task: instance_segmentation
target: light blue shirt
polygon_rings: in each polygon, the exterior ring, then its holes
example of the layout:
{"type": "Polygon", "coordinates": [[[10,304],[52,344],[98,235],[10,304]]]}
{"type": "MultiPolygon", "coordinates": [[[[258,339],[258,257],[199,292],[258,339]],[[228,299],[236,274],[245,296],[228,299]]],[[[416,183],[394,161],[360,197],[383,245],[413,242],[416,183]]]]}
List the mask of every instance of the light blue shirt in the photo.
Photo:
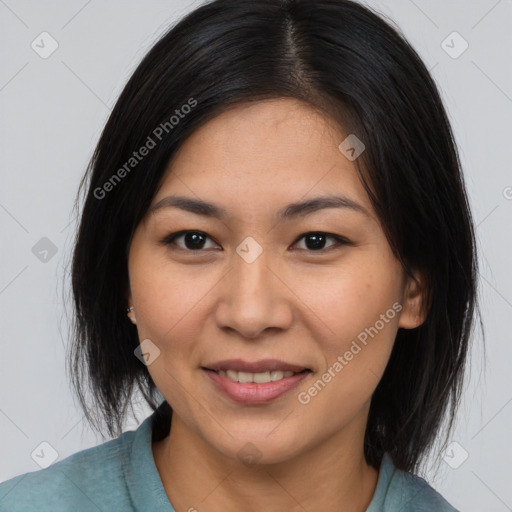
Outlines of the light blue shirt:
{"type": "MultiPolygon", "coordinates": [[[[17,476],[0,484],[0,512],[160,512],[175,512],[166,494],[153,457],[151,445],[152,422],[155,415],[153,414],[142,422],[136,430],[125,432],[117,438],[94,447],[83,450],[53,464],[47,468],[17,476]]],[[[366,512],[458,512],[422,478],[396,469],[389,455],[385,454],[380,468],[377,486],[372,500],[366,512]]]]}

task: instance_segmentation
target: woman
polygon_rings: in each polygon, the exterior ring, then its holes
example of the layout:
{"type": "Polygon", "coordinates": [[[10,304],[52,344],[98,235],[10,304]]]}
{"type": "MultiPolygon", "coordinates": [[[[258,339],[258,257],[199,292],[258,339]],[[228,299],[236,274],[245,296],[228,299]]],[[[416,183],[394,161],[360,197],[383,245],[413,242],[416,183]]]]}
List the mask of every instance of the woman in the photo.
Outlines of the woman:
{"type": "Polygon", "coordinates": [[[200,6],[173,27],[149,51],[125,87],[107,123],[80,188],[86,195],[73,255],[72,280],[75,310],[72,379],[88,420],[100,430],[99,418],[116,439],[77,453],[41,471],[20,475],[0,485],[0,510],[303,511],[454,511],[453,507],[415,472],[431,449],[445,419],[452,425],[458,404],[475,307],[476,269],[474,230],[452,132],[437,90],[421,59],[398,32],[369,9],[349,0],[218,0],[200,6]],[[134,431],[120,432],[135,384],[155,412],[134,431]],[[93,390],[94,404],[85,399],[88,384],[93,390]]]}

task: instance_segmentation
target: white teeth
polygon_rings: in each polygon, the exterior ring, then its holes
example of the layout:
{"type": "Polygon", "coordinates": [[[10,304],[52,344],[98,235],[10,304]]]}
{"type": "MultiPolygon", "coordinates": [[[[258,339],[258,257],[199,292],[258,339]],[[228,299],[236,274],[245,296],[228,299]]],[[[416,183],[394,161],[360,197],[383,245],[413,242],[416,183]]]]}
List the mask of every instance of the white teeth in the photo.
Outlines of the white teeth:
{"type": "Polygon", "coordinates": [[[230,370],[227,370],[226,375],[230,380],[234,380],[238,381],[238,372],[230,370]]]}
{"type": "Polygon", "coordinates": [[[273,381],[281,380],[284,377],[289,377],[293,375],[293,372],[289,371],[282,372],[282,371],[275,370],[270,372],[270,380],[273,381]]]}
{"type": "Polygon", "coordinates": [[[261,373],[254,373],[253,376],[253,382],[258,383],[266,383],[271,381],[271,376],[269,371],[261,373]]]}
{"type": "Polygon", "coordinates": [[[246,383],[266,383],[280,380],[284,378],[293,376],[295,372],[289,371],[281,371],[277,370],[255,373],[243,372],[239,372],[231,370],[223,371],[225,370],[218,370],[218,375],[226,377],[235,382],[246,383]]]}
{"type": "Polygon", "coordinates": [[[253,374],[246,372],[240,372],[242,371],[238,372],[238,381],[242,383],[247,383],[254,382],[253,379],[254,374],[253,374]]]}

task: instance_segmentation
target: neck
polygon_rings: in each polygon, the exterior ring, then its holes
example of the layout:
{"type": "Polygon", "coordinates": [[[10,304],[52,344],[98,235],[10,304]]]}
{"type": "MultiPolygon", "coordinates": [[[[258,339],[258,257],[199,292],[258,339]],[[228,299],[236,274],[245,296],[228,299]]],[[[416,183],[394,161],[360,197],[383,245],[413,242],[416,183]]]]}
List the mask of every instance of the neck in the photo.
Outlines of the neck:
{"type": "Polygon", "coordinates": [[[378,481],[378,471],[366,463],[363,452],[364,428],[365,417],[358,418],[344,429],[320,445],[312,448],[291,460],[279,463],[247,465],[238,460],[225,457],[195,432],[189,429],[177,415],[173,414],[170,434],[161,441],[153,443],[153,453],[156,465],[169,500],[177,511],[207,510],[211,512],[225,512],[228,502],[233,510],[278,512],[286,510],[291,512],[309,510],[364,512],[371,501],[378,481]]]}

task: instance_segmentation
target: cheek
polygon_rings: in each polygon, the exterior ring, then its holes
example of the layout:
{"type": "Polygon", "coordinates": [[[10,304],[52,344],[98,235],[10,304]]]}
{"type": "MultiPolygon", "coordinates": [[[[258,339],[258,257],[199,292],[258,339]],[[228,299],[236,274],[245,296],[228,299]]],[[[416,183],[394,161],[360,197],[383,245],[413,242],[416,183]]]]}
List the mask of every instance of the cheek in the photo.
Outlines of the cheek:
{"type": "Polygon", "coordinates": [[[160,261],[147,251],[146,258],[133,259],[133,271],[129,273],[132,296],[137,310],[137,327],[140,340],[149,339],[158,347],[159,355],[147,368],[153,382],[180,417],[191,424],[195,424],[198,420],[194,415],[194,409],[189,402],[189,393],[184,392],[183,383],[190,383],[192,374],[197,371],[197,340],[200,336],[200,326],[205,323],[202,317],[204,298],[215,283],[202,279],[194,278],[193,271],[178,269],[166,262],[160,261]]]}
{"type": "Polygon", "coordinates": [[[308,300],[319,318],[317,331],[327,333],[318,339],[324,358],[324,365],[312,386],[303,390],[302,400],[308,402],[317,415],[330,411],[326,421],[333,428],[354,416],[370,399],[382,376],[390,356],[397,331],[401,305],[401,273],[394,260],[381,258],[359,258],[357,262],[336,272],[331,272],[328,278],[319,282],[317,294],[310,293],[308,300]]]}
{"type": "Polygon", "coordinates": [[[159,345],[168,345],[171,340],[181,339],[186,340],[184,332],[193,329],[193,325],[198,325],[197,315],[201,310],[201,302],[211,289],[214,284],[213,278],[197,279],[197,272],[192,269],[179,269],[167,262],[163,263],[147,257],[144,262],[134,262],[135,271],[130,276],[131,289],[138,314],[138,324],[140,335],[154,339],[159,345]]]}
{"type": "Polygon", "coordinates": [[[311,327],[316,333],[315,337],[322,354],[323,364],[316,381],[307,389],[302,389],[305,393],[302,397],[305,401],[309,400],[317,416],[331,410],[328,421],[332,428],[356,414],[370,399],[383,374],[391,353],[398,328],[399,317],[401,309],[401,272],[394,259],[388,258],[381,254],[377,257],[363,255],[347,265],[330,272],[328,276],[316,280],[316,289],[311,288],[313,283],[302,279],[302,290],[298,293],[316,314],[315,327],[311,327]]]}
{"type": "Polygon", "coordinates": [[[336,431],[341,424],[347,424],[367,407],[376,388],[382,377],[390,357],[397,331],[400,304],[395,302],[395,308],[390,302],[383,301],[382,308],[366,301],[363,308],[364,313],[350,315],[351,308],[339,311],[336,318],[333,314],[331,322],[337,334],[322,339],[317,338],[323,357],[323,365],[307,388],[301,388],[298,398],[299,402],[309,408],[312,417],[322,417],[323,427],[327,431],[336,431]]]}
{"type": "Polygon", "coordinates": [[[366,331],[378,322],[377,329],[382,332],[382,338],[394,338],[393,330],[398,324],[398,310],[401,297],[401,272],[393,259],[377,258],[372,255],[363,255],[344,265],[324,272],[314,272],[296,280],[294,289],[303,302],[315,315],[317,325],[316,332],[322,334],[326,348],[332,357],[332,350],[338,351],[362,334],[362,339],[366,331]],[[384,325],[380,315],[385,315],[384,325]]]}

